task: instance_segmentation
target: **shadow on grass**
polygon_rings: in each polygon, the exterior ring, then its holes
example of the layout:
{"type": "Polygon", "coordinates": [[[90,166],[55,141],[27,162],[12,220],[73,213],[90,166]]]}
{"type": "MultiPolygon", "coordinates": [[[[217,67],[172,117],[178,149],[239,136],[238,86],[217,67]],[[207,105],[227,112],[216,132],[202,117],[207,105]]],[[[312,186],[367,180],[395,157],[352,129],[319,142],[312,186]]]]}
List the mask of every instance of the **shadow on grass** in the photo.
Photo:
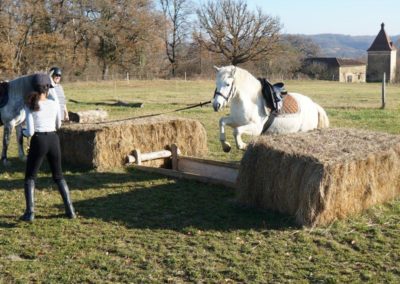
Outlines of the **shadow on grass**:
{"type": "MultiPolygon", "coordinates": [[[[286,229],[296,226],[292,218],[275,213],[247,208],[238,205],[233,201],[235,196],[234,190],[218,186],[183,180],[169,180],[169,182],[157,181],[166,177],[134,170],[127,170],[127,172],[108,173],[84,172],[69,173],[65,175],[73,196],[75,190],[90,190],[99,191],[101,196],[73,202],[80,217],[100,219],[106,222],[117,222],[129,228],[150,229],[167,229],[179,231],[185,231],[189,229],[210,230],[261,229],[286,229]]],[[[0,180],[0,190],[23,190],[23,173],[21,177],[8,180],[0,180]]],[[[38,177],[36,185],[38,190],[47,187],[55,187],[47,167],[43,167],[41,173],[45,172],[49,174],[38,177]]]]}
{"type": "Polygon", "coordinates": [[[146,187],[137,188],[127,192],[111,194],[102,197],[84,200],[74,203],[80,216],[88,218],[97,218],[107,222],[111,221],[120,223],[129,228],[150,229],[167,229],[181,231],[185,231],[191,228],[202,230],[224,230],[222,231],[241,229],[286,229],[296,226],[292,218],[270,212],[241,207],[234,202],[234,190],[222,187],[182,180],[177,180],[171,183],[146,187]]]}
{"type": "Polygon", "coordinates": [[[25,162],[20,160],[19,158],[13,157],[9,157],[8,159],[9,165],[5,166],[1,161],[0,166],[0,174],[5,173],[9,173],[24,172],[25,170],[25,162]]]}
{"type": "MultiPolygon", "coordinates": [[[[154,180],[155,176],[150,174],[142,173],[135,175],[129,172],[103,172],[89,171],[71,166],[67,164],[63,167],[64,176],[71,190],[101,189],[106,190],[111,190],[119,188],[121,185],[130,183],[154,180]]],[[[25,164],[16,158],[11,160],[11,165],[6,167],[1,166],[0,174],[8,173],[11,177],[10,178],[0,178],[0,191],[5,190],[9,191],[16,190],[22,190],[24,183],[25,164]],[[20,172],[19,179],[11,176],[20,172]]],[[[48,165],[47,161],[45,160],[42,165],[39,172],[39,176],[36,180],[36,188],[40,190],[41,188],[55,186],[51,176],[51,172],[48,165]]]]}
{"type": "MultiPolygon", "coordinates": [[[[0,220],[0,228],[9,229],[14,228],[16,227],[16,223],[14,222],[1,222],[0,220]]],[[[16,217],[15,216],[11,216],[5,215],[7,216],[0,216],[0,218],[7,218],[12,220],[16,217]]]]}

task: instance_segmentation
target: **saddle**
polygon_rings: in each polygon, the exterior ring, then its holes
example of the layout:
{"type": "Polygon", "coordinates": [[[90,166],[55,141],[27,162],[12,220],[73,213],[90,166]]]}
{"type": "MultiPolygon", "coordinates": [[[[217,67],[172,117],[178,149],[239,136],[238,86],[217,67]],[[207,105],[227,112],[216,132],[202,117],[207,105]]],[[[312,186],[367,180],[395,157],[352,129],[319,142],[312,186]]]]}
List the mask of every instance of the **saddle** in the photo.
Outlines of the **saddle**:
{"type": "MultiPolygon", "coordinates": [[[[287,92],[285,88],[284,87],[284,83],[280,82],[272,85],[271,83],[264,78],[260,78],[258,79],[262,85],[262,94],[266,102],[266,106],[273,112],[280,113],[284,105],[284,98],[287,94],[287,92]]],[[[295,100],[294,103],[296,103],[295,100]]]]}
{"type": "Polygon", "coordinates": [[[284,87],[284,83],[280,82],[273,85],[264,78],[258,78],[262,85],[262,93],[264,98],[266,102],[266,105],[271,111],[268,119],[265,123],[263,127],[262,133],[266,132],[272,124],[277,116],[289,114],[294,114],[299,112],[299,108],[298,104],[294,98],[290,95],[289,95],[284,87]]]}
{"type": "Polygon", "coordinates": [[[278,115],[289,114],[294,114],[298,112],[299,112],[299,107],[297,101],[290,95],[288,94],[283,96],[283,103],[281,108],[277,113],[278,115]]]}
{"type": "Polygon", "coordinates": [[[9,83],[7,82],[1,82],[0,85],[0,108],[4,107],[7,104],[8,100],[8,91],[9,83]]]}

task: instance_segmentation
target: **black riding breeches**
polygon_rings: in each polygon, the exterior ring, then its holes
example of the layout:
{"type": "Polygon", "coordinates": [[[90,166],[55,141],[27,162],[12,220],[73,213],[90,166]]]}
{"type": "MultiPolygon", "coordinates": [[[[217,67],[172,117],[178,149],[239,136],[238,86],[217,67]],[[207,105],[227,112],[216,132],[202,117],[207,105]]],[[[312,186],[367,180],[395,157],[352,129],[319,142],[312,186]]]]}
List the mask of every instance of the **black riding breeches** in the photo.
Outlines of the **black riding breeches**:
{"type": "Polygon", "coordinates": [[[52,174],[53,180],[56,182],[63,179],[62,169],[61,164],[61,154],[59,138],[56,132],[40,132],[34,134],[31,139],[29,151],[28,155],[25,176],[25,180],[30,179],[35,180],[38,172],[45,156],[47,158],[52,174]]]}

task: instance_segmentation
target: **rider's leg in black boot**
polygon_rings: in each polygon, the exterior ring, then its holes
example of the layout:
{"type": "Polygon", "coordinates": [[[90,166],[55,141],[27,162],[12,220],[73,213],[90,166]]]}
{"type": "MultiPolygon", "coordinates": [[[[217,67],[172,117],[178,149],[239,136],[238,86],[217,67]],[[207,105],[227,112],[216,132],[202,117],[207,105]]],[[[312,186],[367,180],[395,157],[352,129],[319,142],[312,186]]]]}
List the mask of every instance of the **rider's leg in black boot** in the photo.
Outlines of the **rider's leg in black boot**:
{"type": "Polygon", "coordinates": [[[56,183],[58,187],[58,189],[62,197],[65,207],[66,216],[71,219],[77,218],[76,217],[75,210],[74,210],[70,196],[68,187],[66,182],[65,179],[60,179],[62,180],[57,180],[56,183]]]}
{"type": "Polygon", "coordinates": [[[20,220],[32,222],[34,219],[34,197],[35,183],[33,179],[26,179],[24,185],[24,193],[26,201],[26,208],[25,213],[21,216],[20,220]]]}

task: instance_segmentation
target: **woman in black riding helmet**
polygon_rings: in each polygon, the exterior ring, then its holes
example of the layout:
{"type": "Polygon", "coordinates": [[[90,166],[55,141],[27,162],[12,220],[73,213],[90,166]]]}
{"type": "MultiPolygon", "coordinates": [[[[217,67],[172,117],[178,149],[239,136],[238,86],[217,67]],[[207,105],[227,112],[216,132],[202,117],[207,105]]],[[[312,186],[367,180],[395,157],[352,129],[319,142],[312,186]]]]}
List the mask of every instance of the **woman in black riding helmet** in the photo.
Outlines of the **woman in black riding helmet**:
{"type": "Polygon", "coordinates": [[[25,107],[26,115],[26,124],[27,128],[23,131],[24,136],[31,137],[30,146],[27,160],[24,184],[24,190],[26,202],[26,211],[20,219],[24,221],[34,221],[34,199],[35,179],[45,156],[50,166],[52,177],[56,184],[64,202],[67,217],[72,218],[76,217],[70,196],[68,187],[62,173],[60,143],[56,130],[60,128],[61,122],[59,108],[58,104],[53,100],[47,99],[49,90],[52,86],[49,75],[39,73],[34,75],[32,82],[33,87],[35,91],[29,94],[25,107]]]}
{"type": "Polygon", "coordinates": [[[54,88],[50,90],[50,95],[59,103],[61,115],[61,120],[64,121],[68,121],[69,117],[66,103],[66,99],[65,95],[64,90],[61,84],[62,72],[60,68],[58,67],[52,67],[49,72],[54,84],[53,85],[54,88]]]}

